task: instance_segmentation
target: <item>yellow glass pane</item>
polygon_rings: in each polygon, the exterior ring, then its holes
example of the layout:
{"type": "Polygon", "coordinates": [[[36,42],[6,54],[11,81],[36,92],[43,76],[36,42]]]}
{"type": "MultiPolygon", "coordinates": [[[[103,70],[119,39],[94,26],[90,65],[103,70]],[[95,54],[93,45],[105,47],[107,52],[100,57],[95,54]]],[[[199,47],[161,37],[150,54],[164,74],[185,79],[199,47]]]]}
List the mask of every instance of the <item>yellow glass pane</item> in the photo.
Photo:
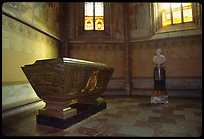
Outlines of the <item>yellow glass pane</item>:
{"type": "Polygon", "coordinates": [[[89,17],[85,17],[85,21],[84,26],[85,24],[84,29],[85,30],[93,30],[94,29],[93,20],[93,16],[89,17]]]}
{"type": "Polygon", "coordinates": [[[171,24],[171,18],[170,11],[166,11],[162,13],[162,26],[166,26],[171,24]]]}
{"type": "Polygon", "coordinates": [[[183,9],[183,18],[184,22],[189,22],[193,21],[192,14],[192,4],[190,3],[182,3],[183,9]]]}
{"type": "Polygon", "coordinates": [[[183,8],[186,7],[193,5],[190,3],[182,3],[183,8]]]}
{"type": "Polygon", "coordinates": [[[104,21],[103,16],[99,16],[95,17],[95,30],[104,30],[104,21]]]}
{"type": "Polygon", "coordinates": [[[172,10],[173,14],[173,24],[177,24],[182,22],[181,15],[181,10],[179,9],[174,9],[172,10]]]}
{"type": "Polygon", "coordinates": [[[161,3],[160,6],[162,17],[162,26],[166,26],[171,24],[171,18],[170,7],[170,3],[161,3]]]}
{"type": "Polygon", "coordinates": [[[173,16],[173,24],[183,23],[182,22],[181,9],[181,3],[171,3],[171,5],[173,16]]]}

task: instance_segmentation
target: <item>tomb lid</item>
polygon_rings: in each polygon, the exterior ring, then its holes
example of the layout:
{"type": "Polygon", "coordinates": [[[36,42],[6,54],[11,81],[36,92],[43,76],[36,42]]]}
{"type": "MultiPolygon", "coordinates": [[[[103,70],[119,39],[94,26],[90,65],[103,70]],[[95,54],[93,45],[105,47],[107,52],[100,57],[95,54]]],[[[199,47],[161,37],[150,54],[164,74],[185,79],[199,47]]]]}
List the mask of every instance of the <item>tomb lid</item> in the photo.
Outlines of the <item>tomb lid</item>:
{"type": "Polygon", "coordinates": [[[35,60],[37,61],[33,64],[27,65],[24,66],[36,65],[41,64],[58,64],[62,63],[73,64],[77,64],[82,65],[80,64],[85,65],[98,65],[107,67],[107,65],[102,63],[99,63],[91,61],[83,60],[79,59],[69,58],[64,57],[62,58],[57,58],[49,59],[35,60]]]}

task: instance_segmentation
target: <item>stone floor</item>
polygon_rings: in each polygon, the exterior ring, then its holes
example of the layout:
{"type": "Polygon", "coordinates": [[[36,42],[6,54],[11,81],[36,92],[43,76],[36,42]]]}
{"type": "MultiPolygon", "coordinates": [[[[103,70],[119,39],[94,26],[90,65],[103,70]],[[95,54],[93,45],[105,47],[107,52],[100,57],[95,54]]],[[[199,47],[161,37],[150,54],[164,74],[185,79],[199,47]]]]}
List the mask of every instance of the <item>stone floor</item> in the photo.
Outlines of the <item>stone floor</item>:
{"type": "Polygon", "coordinates": [[[106,109],[70,127],[63,130],[50,127],[38,124],[36,124],[36,117],[37,109],[33,110],[25,111],[22,113],[2,118],[2,129],[3,135],[8,136],[115,136],[142,137],[146,136],[151,137],[177,137],[175,136],[184,137],[197,137],[202,135],[202,99],[176,98],[169,98],[169,104],[150,104],[150,97],[140,97],[106,97],[107,107],[106,109]]]}

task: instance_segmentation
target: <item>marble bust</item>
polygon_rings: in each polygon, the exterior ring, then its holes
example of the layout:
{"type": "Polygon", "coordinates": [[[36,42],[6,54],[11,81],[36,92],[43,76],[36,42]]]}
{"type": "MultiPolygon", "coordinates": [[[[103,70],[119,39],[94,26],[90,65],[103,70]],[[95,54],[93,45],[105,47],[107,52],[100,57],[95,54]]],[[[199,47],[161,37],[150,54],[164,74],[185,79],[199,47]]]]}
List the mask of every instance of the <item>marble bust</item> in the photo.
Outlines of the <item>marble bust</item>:
{"type": "Polygon", "coordinates": [[[166,60],[165,56],[161,54],[162,52],[162,50],[160,48],[156,50],[156,54],[158,54],[154,56],[153,59],[153,63],[155,63],[158,67],[162,67],[160,66],[166,62],[166,60]]]}

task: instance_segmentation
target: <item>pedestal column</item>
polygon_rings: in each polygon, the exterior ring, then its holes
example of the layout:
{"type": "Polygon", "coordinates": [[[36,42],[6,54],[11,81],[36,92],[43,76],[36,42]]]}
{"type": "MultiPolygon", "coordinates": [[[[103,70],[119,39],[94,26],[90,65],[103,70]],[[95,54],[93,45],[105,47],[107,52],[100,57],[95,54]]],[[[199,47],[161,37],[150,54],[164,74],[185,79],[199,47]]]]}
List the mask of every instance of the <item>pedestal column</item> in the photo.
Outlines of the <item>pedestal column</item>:
{"type": "Polygon", "coordinates": [[[168,96],[166,91],[165,74],[165,69],[162,67],[155,67],[154,70],[154,88],[151,98],[151,103],[168,103],[168,96]]]}

